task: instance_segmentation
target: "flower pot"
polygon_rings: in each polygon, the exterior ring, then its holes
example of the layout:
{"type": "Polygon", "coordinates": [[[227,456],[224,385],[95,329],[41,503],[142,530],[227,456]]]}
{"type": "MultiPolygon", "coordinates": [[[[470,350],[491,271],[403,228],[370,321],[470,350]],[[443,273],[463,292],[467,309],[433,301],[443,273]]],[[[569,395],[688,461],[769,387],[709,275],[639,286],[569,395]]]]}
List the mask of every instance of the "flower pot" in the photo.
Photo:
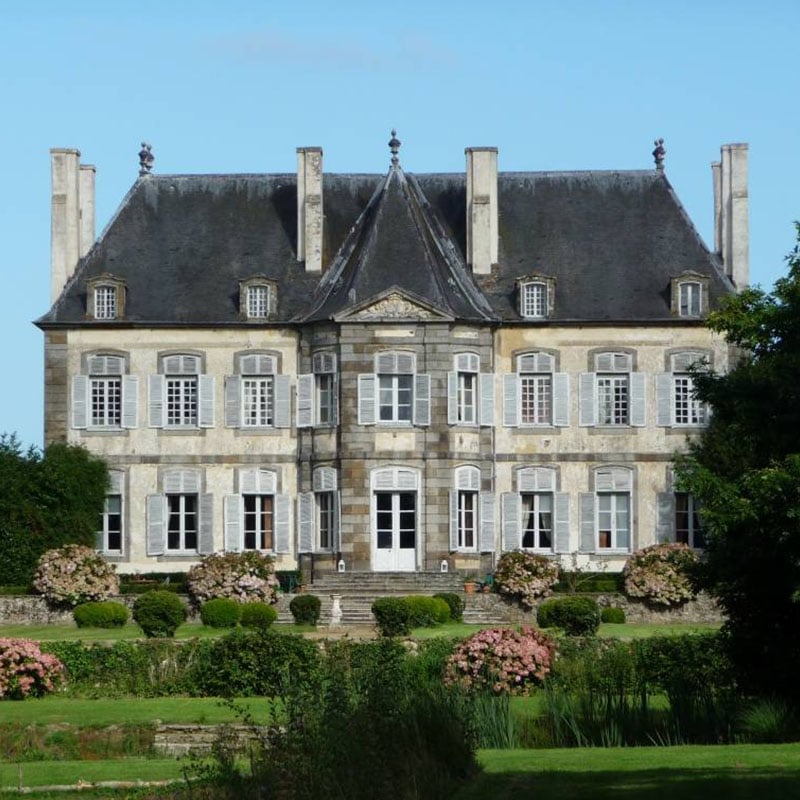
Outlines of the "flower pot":
{"type": "Polygon", "coordinates": [[[476,592],[477,584],[473,582],[464,582],[464,589],[465,593],[471,594],[476,592]]]}

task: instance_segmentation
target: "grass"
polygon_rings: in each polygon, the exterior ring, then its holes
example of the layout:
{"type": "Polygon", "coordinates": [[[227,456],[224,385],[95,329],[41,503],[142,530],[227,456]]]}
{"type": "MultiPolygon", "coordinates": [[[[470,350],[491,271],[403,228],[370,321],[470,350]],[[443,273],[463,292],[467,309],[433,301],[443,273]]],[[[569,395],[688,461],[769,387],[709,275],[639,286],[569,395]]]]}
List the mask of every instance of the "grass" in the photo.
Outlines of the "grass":
{"type": "MultiPolygon", "coordinates": [[[[634,623],[618,624],[602,623],[599,629],[598,636],[606,638],[619,638],[624,639],[643,638],[651,636],[678,635],[683,634],[713,631],[719,628],[718,624],[709,623],[642,624],[634,623]]],[[[433,628],[417,628],[412,631],[413,638],[424,639],[440,637],[465,638],[489,626],[477,624],[457,623],[449,623],[433,628]]],[[[517,627],[510,623],[493,627],[517,627]]]]}

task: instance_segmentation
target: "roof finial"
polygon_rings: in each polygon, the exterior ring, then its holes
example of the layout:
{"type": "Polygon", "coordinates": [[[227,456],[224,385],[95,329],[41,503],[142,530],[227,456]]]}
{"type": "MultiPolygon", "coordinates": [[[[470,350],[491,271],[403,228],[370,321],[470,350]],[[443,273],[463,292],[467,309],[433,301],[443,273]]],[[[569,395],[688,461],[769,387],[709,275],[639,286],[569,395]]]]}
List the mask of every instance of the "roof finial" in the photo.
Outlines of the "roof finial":
{"type": "Polygon", "coordinates": [[[655,148],[652,153],[654,158],[657,171],[664,171],[664,161],[666,153],[667,152],[664,146],[664,138],[659,138],[654,140],[655,148]]]}
{"type": "Polygon", "coordinates": [[[152,152],[152,145],[143,141],[141,144],[142,148],[138,154],[140,165],[139,175],[142,176],[150,174],[152,169],[155,158],[152,152]]]}
{"type": "Polygon", "coordinates": [[[393,128],[391,132],[392,137],[388,143],[388,145],[392,154],[391,162],[393,167],[397,167],[399,163],[398,153],[402,142],[396,137],[396,129],[393,128]]]}

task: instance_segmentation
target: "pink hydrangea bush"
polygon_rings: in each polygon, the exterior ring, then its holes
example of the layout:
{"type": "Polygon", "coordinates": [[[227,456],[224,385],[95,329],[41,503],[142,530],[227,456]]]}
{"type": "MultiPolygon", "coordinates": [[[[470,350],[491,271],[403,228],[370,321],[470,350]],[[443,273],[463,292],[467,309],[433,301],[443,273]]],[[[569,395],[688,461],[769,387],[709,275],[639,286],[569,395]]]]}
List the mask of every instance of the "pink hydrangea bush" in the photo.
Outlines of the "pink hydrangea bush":
{"type": "Polygon", "coordinates": [[[656,605],[671,606],[680,604],[695,597],[695,593],[689,574],[698,562],[698,554],[684,543],[670,543],[649,546],[632,554],[628,559],[623,570],[625,593],[630,596],[643,599],[656,605]]]}
{"type": "Polygon", "coordinates": [[[64,674],[64,666],[55,656],[41,652],[38,643],[24,639],[0,638],[0,699],[20,700],[29,697],[39,697],[55,689],[64,674]]]}
{"type": "Polygon", "coordinates": [[[277,602],[277,592],[279,584],[274,572],[274,559],[270,556],[254,551],[239,553],[223,553],[204,556],[200,563],[190,569],[187,578],[188,590],[197,604],[216,598],[229,598],[240,602],[261,601],[272,603],[277,602]]]}
{"type": "Polygon", "coordinates": [[[39,560],[33,581],[34,590],[42,594],[51,604],[72,607],[88,601],[101,601],[119,593],[119,580],[114,565],[110,564],[92,548],[75,544],[70,544],[44,553],[39,560]]]}
{"type": "Polygon", "coordinates": [[[535,605],[536,599],[551,595],[554,584],[558,581],[559,567],[557,563],[543,556],[520,551],[503,553],[497,564],[494,574],[494,583],[499,593],[518,603],[526,610],[531,610],[535,605]]]}
{"type": "Polygon", "coordinates": [[[444,681],[449,685],[457,685],[468,690],[490,689],[495,694],[528,695],[531,689],[543,682],[556,656],[555,643],[547,636],[536,628],[524,627],[519,631],[504,628],[483,630],[475,634],[457,647],[447,662],[444,681]]]}

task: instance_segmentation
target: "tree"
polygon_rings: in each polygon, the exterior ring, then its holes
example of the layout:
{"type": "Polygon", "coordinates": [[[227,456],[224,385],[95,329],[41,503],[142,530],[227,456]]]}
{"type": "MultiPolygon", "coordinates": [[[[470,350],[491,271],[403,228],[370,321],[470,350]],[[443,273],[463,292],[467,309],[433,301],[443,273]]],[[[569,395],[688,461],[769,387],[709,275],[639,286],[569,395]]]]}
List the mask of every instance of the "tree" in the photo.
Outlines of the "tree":
{"type": "Polygon", "coordinates": [[[108,471],[104,462],[81,447],[62,444],[51,444],[43,453],[34,447],[24,451],[16,435],[1,434],[0,439],[0,584],[26,585],[30,583],[39,558],[46,550],[72,543],[94,546],[96,532],[108,485],[108,471]]]}
{"type": "Polygon", "coordinates": [[[789,268],[787,277],[778,280],[771,295],[757,288],[742,291],[709,317],[709,327],[724,335],[738,359],[728,375],[695,372],[696,395],[714,410],[707,431],[677,463],[679,488],[691,492],[700,503],[708,540],[700,579],[717,598],[728,617],[724,629],[744,689],[800,700],[797,666],[800,661],[800,227],[798,223],[798,243],[787,257],[789,268]]]}

